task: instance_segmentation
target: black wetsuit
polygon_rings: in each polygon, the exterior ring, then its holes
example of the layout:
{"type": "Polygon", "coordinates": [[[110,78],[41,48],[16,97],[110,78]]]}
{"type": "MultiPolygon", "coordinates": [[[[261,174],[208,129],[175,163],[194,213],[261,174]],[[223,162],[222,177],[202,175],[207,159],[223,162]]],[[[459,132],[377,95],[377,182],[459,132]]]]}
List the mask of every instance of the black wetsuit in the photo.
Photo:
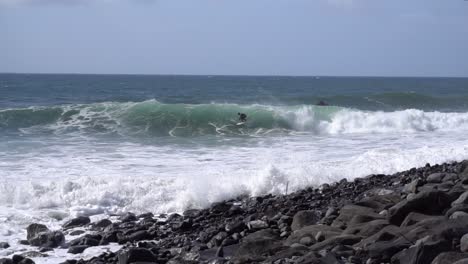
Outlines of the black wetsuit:
{"type": "Polygon", "coordinates": [[[242,122],[246,122],[247,116],[247,115],[243,113],[239,113],[239,121],[242,122]]]}

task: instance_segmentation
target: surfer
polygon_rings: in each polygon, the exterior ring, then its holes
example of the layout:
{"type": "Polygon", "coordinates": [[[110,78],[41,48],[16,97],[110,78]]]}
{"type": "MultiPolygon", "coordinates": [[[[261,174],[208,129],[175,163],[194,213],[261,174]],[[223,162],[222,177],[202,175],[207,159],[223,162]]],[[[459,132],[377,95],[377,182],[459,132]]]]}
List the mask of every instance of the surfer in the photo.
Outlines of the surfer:
{"type": "Polygon", "coordinates": [[[247,120],[247,115],[244,113],[238,113],[239,117],[239,121],[242,122],[246,122],[247,120]]]}
{"type": "Polygon", "coordinates": [[[320,101],[316,104],[319,106],[327,106],[329,105],[325,102],[321,100],[322,101],[320,101]]]}

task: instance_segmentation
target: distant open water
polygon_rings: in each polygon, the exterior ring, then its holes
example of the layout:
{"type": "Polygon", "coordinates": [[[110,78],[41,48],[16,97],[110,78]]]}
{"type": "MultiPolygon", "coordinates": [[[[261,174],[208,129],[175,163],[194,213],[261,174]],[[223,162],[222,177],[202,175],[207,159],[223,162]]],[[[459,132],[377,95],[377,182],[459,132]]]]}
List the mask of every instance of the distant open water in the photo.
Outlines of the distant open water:
{"type": "MultiPolygon", "coordinates": [[[[25,247],[16,243],[25,237],[24,226],[32,222],[40,222],[55,226],[76,215],[89,215],[95,218],[126,211],[161,213],[208,206],[212,202],[244,194],[254,195],[283,193],[288,185],[290,191],[326,182],[378,173],[391,173],[430,163],[468,159],[468,78],[383,78],[305,77],[177,76],[0,74],[0,241],[9,241],[13,246],[10,251],[0,250],[0,257],[25,247]],[[236,126],[238,112],[246,113],[249,119],[245,125],[236,126]],[[320,100],[327,102],[329,106],[314,106],[320,100]]],[[[52,263],[73,257],[56,249],[52,263]]]]}

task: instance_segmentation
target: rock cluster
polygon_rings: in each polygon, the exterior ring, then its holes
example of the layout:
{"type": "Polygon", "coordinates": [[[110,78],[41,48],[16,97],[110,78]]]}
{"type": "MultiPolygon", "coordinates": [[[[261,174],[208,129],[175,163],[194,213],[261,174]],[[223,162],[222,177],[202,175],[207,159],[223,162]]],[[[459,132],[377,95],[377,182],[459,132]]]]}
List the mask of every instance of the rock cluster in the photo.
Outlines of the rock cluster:
{"type": "MultiPolygon", "coordinates": [[[[51,231],[38,223],[28,226],[27,243],[43,248],[66,247],[69,253],[81,253],[88,247],[117,243],[124,245],[117,253],[104,253],[89,260],[67,260],[68,264],[129,263],[293,263],[303,264],[308,263],[326,264],[330,263],[369,264],[379,263],[408,264],[423,264],[468,263],[468,161],[463,162],[423,167],[391,175],[372,175],[349,182],[345,179],[333,184],[325,184],[317,188],[310,188],[286,195],[254,197],[243,197],[213,204],[210,208],[202,210],[188,210],[181,214],[155,217],[150,213],[139,215],[128,213],[120,217],[119,221],[112,222],[106,219],[92,223],[86,218],[73,219],[66,223],[61,231],[51,231]],[[84,226],[92,232],[71,241],[64,241],[62,232],[77,226],[84,226]]],[[[23,263],[7,259],[0,263],[23,263]]]]}

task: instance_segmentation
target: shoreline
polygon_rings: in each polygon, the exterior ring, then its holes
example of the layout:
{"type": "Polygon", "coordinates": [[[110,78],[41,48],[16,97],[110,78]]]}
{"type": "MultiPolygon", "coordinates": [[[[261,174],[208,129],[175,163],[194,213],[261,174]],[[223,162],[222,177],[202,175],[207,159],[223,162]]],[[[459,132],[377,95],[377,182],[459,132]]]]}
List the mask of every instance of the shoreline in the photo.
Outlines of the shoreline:
{"type": "MultiPolygon", "coordinates": [[[[28,235],[23,242],[37,247],[36,254],[28,252],[32,259],[57,248],[67,249],[70,254],[79,254],[89,248],[117,243],[123,247],[116,252],[107,252],[86,260],[66,260],[67,264],[84,263],[202,263],[364,263],[451,263],[466,258],[468,262],[468,250],[468,184],[468,161],[463,161],[412,169],[390,175],[373,175],[348,181],[344,179],[332,184],[324,184],[317,188],[310,188],[284,195],[270,195],[255,197],[242,197],[212,204],[209,208],[201,210],[187,210],[182,214],[160,215],[156,217],[151,213],[136,215],[128,213],[115,220],[104,219],[91,223],[89,217],[79,217],[66,222],[61,229],[52,231],[40,224],[33,224],[28,227],[28,235]]],[[[29,259],[17,255],[10,259],[0,259],[0,263],[34,263],[29,259]]],[[[2,248],[8,245],[0,243],[2,248]]]]}

